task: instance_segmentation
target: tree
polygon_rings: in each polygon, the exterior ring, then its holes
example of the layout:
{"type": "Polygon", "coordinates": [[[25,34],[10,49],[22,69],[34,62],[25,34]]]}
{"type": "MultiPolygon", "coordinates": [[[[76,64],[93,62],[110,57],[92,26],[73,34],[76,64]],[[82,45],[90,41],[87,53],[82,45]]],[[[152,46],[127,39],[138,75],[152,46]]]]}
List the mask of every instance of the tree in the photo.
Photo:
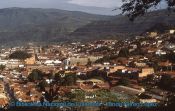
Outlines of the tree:
{"type": "Polygon", "coordinates": [[[43,79],[43,75],[42,71],[38,70],[39,69],[35,69],[32,71],[33,72],[28,75],[28,80],[31,81],[42,80],[43,79]]]}
{"type": "Polygon", "coordinates": [[[54,78],[55,82],[57,83],[55,84],[63,85],[65,80],[64,75],[65,77],[65,72],[64,71],[60,71],[57,73],[55,73],[54,78]]]}
{"type": "Polygon", "coordinates": [[[12,54],[10,54],[9,58],[11,59],[15,59],[24,60],[31,57],[31,54],[26,53],[28,52],[22,51],[17,51],[13,52],[12,54]]]}
{"type": "Polygon", "coordinates": [[[0,65],[0,70],[3,71],[4,70],[6,66],[4,65],[0,65]]]}
{"type": "Polygon", "coordinates": [[[164,89],[171,90],[173,88],[171,88],[173,81],[170,75],[162,75],[161,79],[158,85],[162,88],[164,89]]]}
{"type": "Polygon", "coordinates": [[[119,52],[118,57],[128,57],[129,56],[129,52],[128,48],[122,48],[119,52]]]}
{"type": "Polygon", "coordinates": [[[44,91],[45,90],[45,86],[46,88],[49,84],[44,80],[40,82],[39,82],[38,86],[40,89],[40,90],[44,91]]]}
{"type": "Polygon", "coordinates": [[[175,7],[175,0],[121,0],[124,2],[122,6],[121,7],[122,13],[127,15],[130,19],[131,21],[135,20],[133,19],[141,15],[144,15],[150,8],[155,7],[161,3],[159,2],[165,1],[168,6],[168,9],[171,9],[174,5],[175,7]]]}
{"type": "Polygon", "coordinates": [[[172,50],[170,53],[166,55],[167,58],[170,62],[175,63],[175,54],[172,50]]]}
{"type": "Polygon", "coordinates": [[[122,77],[118,82],[119,85],[123,85],[126,86],[130,84],[130,82],[128,78],[122,77]]]}
{"type": "Polygon", "coordinates": [[[64,84],[65,85],[70,86],[75,85],[77,79],[76,74],[70,73],[71,74],[66,74],[65,78],[63,79],[65,79],[64,84]]]}
{"type": "Polygon", "coordinates": [[[86,65],[88,67],[92,66],[92,62],[88,57],[88,61],[86,65]]]}

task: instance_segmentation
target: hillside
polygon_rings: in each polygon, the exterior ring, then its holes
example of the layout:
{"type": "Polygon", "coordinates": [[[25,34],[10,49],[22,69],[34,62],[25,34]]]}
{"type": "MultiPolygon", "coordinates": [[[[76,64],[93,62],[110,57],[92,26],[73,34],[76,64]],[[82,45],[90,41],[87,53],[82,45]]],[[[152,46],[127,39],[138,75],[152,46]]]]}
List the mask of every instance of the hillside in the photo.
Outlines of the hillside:
{"type": "Polygon", "coordinates": [[[97,15],[80,12],[73,11],[69,11],[54,9],[50,9],[28,8],[7,8],[3,9],[0,9],[0,45],[15,45],[24,44],[27,42],[39,42],[46,43],[50,42],[77,41],[85,41],[101,39],[122,39],[131,38],[136,35],[139,35],[151,30],[159,30],[161,31],[168,28],[170,25],[173,26],[175,25],[175,13],[167,14],[170,13],[166,10],[160,10],[148,13],[144,16],[138,18],[133,22],[129,21],[127,17],[121,15],[113,16],[107,16],[97,15]]]}
{"type": "Polygon", "coordinates": [[[7,44],[16,44],[21,43],[27,41],[27,42],[32,41],[41,42],[57,40],[58,41],[62,41],[67,40],[66,35],[67,35],[74,31],[78,28],[82,27],[87,24],[92,22],[93,21],[104,20],[109,18],[111,17],[105,16],[97,15],[80,12],[73,11],[69,11],[54,9],[49,9],[29,8],[6,8],[4,9],[0,9],[0,43],[2,44],[6,43],[7,44]]]}
{"type": "Polygon", "coordinates": [[[86,25],[86,26],[83,27],[78,29],[71,34],[73,36],[78,39],[86,39],[88,36],[88,39],[94,39],[94,37],[98,39],[99,38],[119,38],[123,39],[132,37],[135,35],[139,35],[151,30],[163,30],[166,28],[164,27],[165,25],[167,29],[168,26],[174,26],[175,24],[175,13],[168,14],[170,13],[166,10],[159,10],[157,11],[151,12],[141,17],[139,17],[133,22],[129,21],[128,18],[123,16],[119,15],[107,21],[96,21],[86,25]],[[158,29],[153,29],[156,28],[158,29]]]}

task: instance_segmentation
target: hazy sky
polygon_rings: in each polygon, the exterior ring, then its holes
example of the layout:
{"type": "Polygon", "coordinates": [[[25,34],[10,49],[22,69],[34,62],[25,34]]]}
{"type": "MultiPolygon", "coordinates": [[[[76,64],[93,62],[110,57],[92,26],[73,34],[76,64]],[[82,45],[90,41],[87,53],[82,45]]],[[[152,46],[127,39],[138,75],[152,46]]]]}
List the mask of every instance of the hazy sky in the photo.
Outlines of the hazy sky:
{"type": "MultiPolygon", "coordinates": [[[[111,11],[114,9],[121,6],[122,4],[122,0],[0,0],[0,8],[16,7],[33,8],[52,8],[68,10],[77,11],[82,11],[90,13],[100,14],[107,15],[115,15],[121,12],[119,10],[115,11],[111,11]]],[[[164,5],[162,4],[159,6],[164,7],[164,5]]]]}
{"type": "Polygon", "coordinates": [[[108,15],[112,14],[113,15],[118,13],[118,11],[111,11],[117,7],[120,7],[122,3],[121,0],[0,0],[0,8],[15,7],[35,8],[54,8],[67,10],[78,11],[82,11],[91,13],[100,14],[108,15]]]}

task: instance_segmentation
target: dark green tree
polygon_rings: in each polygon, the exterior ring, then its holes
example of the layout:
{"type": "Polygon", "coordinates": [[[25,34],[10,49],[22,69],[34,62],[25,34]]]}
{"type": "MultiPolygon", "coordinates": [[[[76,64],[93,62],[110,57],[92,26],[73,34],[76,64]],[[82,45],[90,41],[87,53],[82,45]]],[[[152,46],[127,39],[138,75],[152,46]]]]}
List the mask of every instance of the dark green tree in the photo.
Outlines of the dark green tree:
{"type": "Polygon", "coordinates": [[[28,75],[28,80],[34,82],[32,81],[41,80],[43,79],[43,72],[37,69],[35,69],[32,71],[33,72],[28,75]]]}
{"type": "Polygon", "coordinates": [[[9,56],[10,59],[15,59],[24,60],[31,57],[31,54],[26,53],[28,52],[22,51],[16,51],[11,54],[9,56]]]}
{"type": "Polygon", "coordinates": [[[150,8],[158,6],[160,3],[160,2],[165,1],[165,2],[168,6],[168,9],[170,9],[175,6],[175,0],[121,0],[123,1],[123,5],[121,7],[122,13],[127,15],[130,19],[131,20],[135,20],[133,19],[139,16],[144,15],[150,8]]]}
{"type": "Polygon", "coordinates": [[[63,85],[65,80],[65,77],[61,77],[63,76],[65,72],[63,71],[58,71],[60,72],[56,73],[55,72],[54,79],[56,83],[56,84],[63,85]]]}
{"type": "Polygon", "coordinates": [[[118,57],[128,57],[129,56],[129,52],[128,48],[122,48],[119,52],[118,57]]]}
{"type": "Polygon", "coordinates": [[[76,74],[66,74],[65,78],[64,85],[70,86],[75,85],[77,79],[76,74]]]}
{"type": "Polygon", "coordinates": [[[118,82],[119,85],[123,85],[126,86],[130,84],[130,82],[128,78],[124,77],[122,77],[118,82]]]}
{"type": "Polygon", "coordinates": [[[87,62],[86,66],[89,67],[92,65],[92,61],[88,58],[88,62],[87,62]]]}
{"type": "Polygon", "coordinates": [[[159,87],[163,88],[164,89],[171,90],[171,88],[173,81],[170,75],[162,75],[161,79],[159,83],[159,87]]]}
{"type": "Polygon", "coordinates": [[[6,66],[4,65],[0,65],[0,70],[3,71],[4,70],[6,66]]]}

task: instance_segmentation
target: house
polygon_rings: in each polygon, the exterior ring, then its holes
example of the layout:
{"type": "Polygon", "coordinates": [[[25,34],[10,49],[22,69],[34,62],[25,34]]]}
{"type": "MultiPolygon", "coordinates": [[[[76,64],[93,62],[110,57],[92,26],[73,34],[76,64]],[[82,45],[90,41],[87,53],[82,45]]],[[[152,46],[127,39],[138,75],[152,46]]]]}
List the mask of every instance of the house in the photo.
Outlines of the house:
{"type": "Polygon", "coordinates": [[[148,36],[153,37],[155,37],[159,34],[156,32],[150,32],[150,35],[148,36]]]}
{"type": "Polygon", "coordinates": [[[0,65],[7,65],[8,61],[9,60],[0,60],[0,65]]]}
{"type": "Polygon", "coordinates": [[[55,60],[53,63],[56,65],[58,65],[62,63],[63,62],[59,60],[55,60]]]}
{"type": "Polygon", "coordinates": [[[143,62],[135,62],[135,65],[138,67],[145,67],[147,64],[143,62]]]}
{"type": "Polygon", "coordinates": [[[24,63],[22,61],[15,59],[10,59],[7,63],[6,67],[9,68],[18,68],[20,64],[21,65],[24,63]]]}
{"type": "Polygon", "coordinates": [[[157,50],[156,53],[156,55],[162,56],[160,55],[166,55],[167,54],[166,51],[161,50],[157,50]]]}
{"type": "Polygon", "coordinates": [[[170,61],[166,61],[164,62],[158,62],[158,67],[160,71],[173,71],[171,70],[175,68],[172,67],[174,67],[172,63],[170,61]]]}
{"type": "Polygon", "coordinates": [[[4,108],[4,105],[5,107],[8,103],[8,99],[5,94],[6,93],[0,93],[0,108],[4,108]]]}
{"type": "Polygon", "coordinates": [[[175,30],[173,29],[169,30],[170,35],[171,34],[174,34],[175,32],[175,30]]]}
{"type": "Polygon", "coordinates": [[[28,58],[25,60],[25,64],[30,65],[31,65],[35,64],[36,60],[36,58],[34,54],[33,53],[32,57],[28,58]]]}
{"type": "Polygon", "coordinates": [[[140,72],[140,69],[136,68],[126,67],[126,68],[121,70],[121,69],[116,72],[115,72],[118,76],[122,77],[123,76],[128,77],[132,79],[137,79],[140,72]]]}
{"type": "Polygon", "coordinates": [[[110,85],[109,87],[109,84],[101,80],[97,79],[90,79],[86,80],[77,80],[76,82],[77,84],[80,88],[81,89],[85,91],[89,91],[87,92],[91,91],[90,92],[101,89],[109,89],[110,85]]]}
{"type": "Polygon", "coordinates": [[[146,68],[142,68],[142,70],[140,74],[139,72],[139,77],[147,77],[149,75],[154,74],[154,68],[150,67],[146,68]]]}
{"type": "Polygon", "coordinates": [[[69,59],[70,63],[70,65],[74,65],[78,63],[80,64],[78,65],[86,65],[90,59],[91,62],[94,62],[100,58],[103,58],[100,56],[79,56],[81,57],[78,56],[76,57],[72,57],[69,59]]]}
{"type": "Polygon", "coordinates": [[[89,79],[87,80],[77,80],[76,83],[79,84],[88,82],[92,82],[94,84],[103,84],[104,82],[104,81],[97,79],[89,79]]]}

